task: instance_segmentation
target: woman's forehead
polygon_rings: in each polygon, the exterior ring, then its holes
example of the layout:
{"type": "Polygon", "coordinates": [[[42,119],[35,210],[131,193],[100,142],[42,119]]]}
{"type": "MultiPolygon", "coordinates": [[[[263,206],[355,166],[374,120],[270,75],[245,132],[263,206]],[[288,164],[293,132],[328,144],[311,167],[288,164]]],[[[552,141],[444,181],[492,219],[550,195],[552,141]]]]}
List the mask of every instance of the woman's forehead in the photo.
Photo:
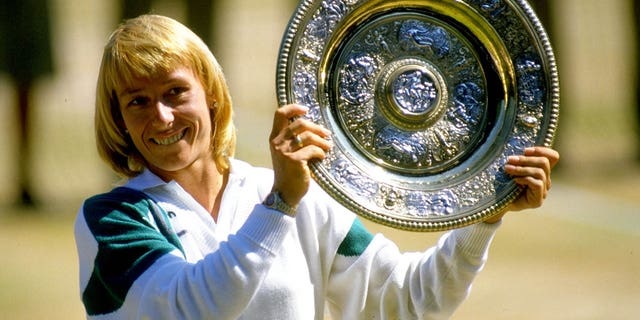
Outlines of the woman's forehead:
{"type": "Polygon", "coordinates": [[[182,66],[177,66],[170,70],[158,70],[154,73],[136,74],[133,73],[117,82],[115,89],[118,95],[131,94],[141,90],[145,87],[151,85],[157,85],[170,84],[176,82],[187,82],[196,81],[201,83],[200,79],[191,68],[182,66]]]}

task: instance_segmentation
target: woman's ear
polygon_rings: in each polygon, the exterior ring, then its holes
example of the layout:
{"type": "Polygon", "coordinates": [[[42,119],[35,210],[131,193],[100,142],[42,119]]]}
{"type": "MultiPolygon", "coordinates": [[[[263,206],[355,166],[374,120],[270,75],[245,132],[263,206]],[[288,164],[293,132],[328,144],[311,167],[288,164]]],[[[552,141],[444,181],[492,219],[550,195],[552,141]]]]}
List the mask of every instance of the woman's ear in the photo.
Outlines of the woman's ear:
{"type": "Polygon", "coordinates": [[[217,100],[214,94],[210,94],[207,98],[207,104],[209,109],[216,109],[218,106],[217,100]]]}

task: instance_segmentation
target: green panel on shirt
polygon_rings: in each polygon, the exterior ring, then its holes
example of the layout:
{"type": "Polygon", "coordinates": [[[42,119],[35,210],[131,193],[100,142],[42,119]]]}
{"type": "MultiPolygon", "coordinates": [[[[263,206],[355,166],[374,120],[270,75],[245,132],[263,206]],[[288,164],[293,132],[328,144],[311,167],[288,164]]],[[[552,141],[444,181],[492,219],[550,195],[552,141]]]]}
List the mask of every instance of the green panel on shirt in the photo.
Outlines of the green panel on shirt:
{"type": "Polygon", "coordinates": [[[125,188],[117,188],[109,193],[96,196],[87,200],[84,205],[84,217],[98,244],[98,251],[94,263],[94,269],[87,285],[83,292],[82,299],[88,314],[93,315],[111,313],[121,307],[128,292],[134,281],[158,259],[165,254],[177,249],[182,249],[178,240],[166,224],[168,219],[164,212],[154,214],[153,203],[141,192],[125,188]],[[146,219],[149,212],[153,215],[154,223],[146,219]]]}
{"type": "Polygon", "coordinates": [[[337,252],[340,255],[350,257],[354,256],[358,256],[362,254],[372,240],[373,236],[364,226],[360,220],[356,218],[353,223],[347,235],[340,245],[337,252]]]}

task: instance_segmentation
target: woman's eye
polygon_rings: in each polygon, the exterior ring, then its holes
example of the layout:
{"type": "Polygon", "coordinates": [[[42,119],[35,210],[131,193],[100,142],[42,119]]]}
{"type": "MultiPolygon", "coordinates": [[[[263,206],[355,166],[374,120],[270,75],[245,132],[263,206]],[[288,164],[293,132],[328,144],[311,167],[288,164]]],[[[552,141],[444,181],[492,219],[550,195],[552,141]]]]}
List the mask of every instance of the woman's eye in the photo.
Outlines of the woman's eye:
{"type": "Polygon", "coordinates": [[[168,92],[168,94],[173,96],[178,95],[186,91],[186,88],[180,87],[173,87],[175,88],[171,88],[168,92]]]}
{"type": "Polygon", "coordinates": [[[130,107],[131,106],[139,106],[144,105],[147,103],[148,99],[143,97],[137,97],[133,99],[129,102],[130,107]]]}

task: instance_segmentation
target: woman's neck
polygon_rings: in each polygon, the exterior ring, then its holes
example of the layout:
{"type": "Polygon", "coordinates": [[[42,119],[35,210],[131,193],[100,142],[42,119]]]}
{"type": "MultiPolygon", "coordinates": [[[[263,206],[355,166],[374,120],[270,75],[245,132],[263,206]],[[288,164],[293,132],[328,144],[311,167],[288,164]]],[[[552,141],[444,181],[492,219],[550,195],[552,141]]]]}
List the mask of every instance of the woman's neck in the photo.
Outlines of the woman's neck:
{"type": "Polygon", "coordinates": [[[228,170],[220,169],[213,160],[205,164],[193,164],[187,168],[174,172],[164,172],[158,175],[165,181],[169,181],[174,180],[201,205],[210,213],[213,219],[217,222],[222,196],[228,180],[228,170]]]}

